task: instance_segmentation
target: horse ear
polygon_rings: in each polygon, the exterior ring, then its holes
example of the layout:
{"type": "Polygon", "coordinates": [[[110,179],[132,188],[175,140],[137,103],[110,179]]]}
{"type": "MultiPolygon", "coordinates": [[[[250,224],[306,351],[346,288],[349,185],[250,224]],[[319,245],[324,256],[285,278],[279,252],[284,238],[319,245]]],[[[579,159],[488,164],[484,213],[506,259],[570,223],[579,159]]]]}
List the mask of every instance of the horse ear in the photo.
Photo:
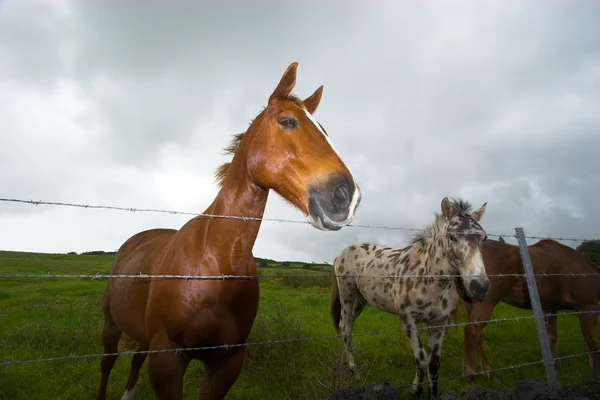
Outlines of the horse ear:
{"type": "Polygon", "coordinates": [[[447,219],[450,219],[455,213],[455,209],[453,205],[448,198],[449,197],[445,197],[442,201],[441,203],[441,207],[442,213],[447,219]]]}
{"type": "Polygon", "coordinates": [[[292,62],[288,67],[282,77],[278,85],[272,94],[269,99],[269,105],[273,105],[282,99],[285,99],[291,92],[295,85],[296,79],[296,71],[298,64],[297,62],[292,62]]]}
{"type": "Polygon", "coordinates": [[[474,219],[477,221],[479,221],[485,212],[486,208],[487,202],[486,202],[477,210],[472,214],[474,219]]]}
{"type": "Polygon", "coordinates": [[[321,85],[314,93],[303,101],[309,113],[312,114],[315,112],[320,102],[323,90],[323,85],[321,85]]]}

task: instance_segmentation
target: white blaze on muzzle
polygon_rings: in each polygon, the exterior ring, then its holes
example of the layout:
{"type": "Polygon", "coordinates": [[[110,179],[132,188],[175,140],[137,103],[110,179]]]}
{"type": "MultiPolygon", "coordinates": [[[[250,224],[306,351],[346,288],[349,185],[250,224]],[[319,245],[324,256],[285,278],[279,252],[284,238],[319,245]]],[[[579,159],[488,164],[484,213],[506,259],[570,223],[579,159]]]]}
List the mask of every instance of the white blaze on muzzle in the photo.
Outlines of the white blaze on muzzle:
{"type": "MultiPolygon", "coordinates": [[[[324,131],[321,126],[314,117],[308,110],[304,109],[305,113],[307,117],[315,126],[322,134],[333,151],[337,155],[341,162],[349,172],[353,178],[353,175],[348,166],[344,161],[340,154],[335,147],[331,141],[329,137],[324,131]]],[[[349,207],[348,216],[345,221],[340,222],[336,224],[344,225],[348,224],[352,221],[354,217],[355,211],[361,198],[360,188],[354,182],[354,192],[349,207]]],[[[311,220],[311,224],[313,223],[311,220]]]]}

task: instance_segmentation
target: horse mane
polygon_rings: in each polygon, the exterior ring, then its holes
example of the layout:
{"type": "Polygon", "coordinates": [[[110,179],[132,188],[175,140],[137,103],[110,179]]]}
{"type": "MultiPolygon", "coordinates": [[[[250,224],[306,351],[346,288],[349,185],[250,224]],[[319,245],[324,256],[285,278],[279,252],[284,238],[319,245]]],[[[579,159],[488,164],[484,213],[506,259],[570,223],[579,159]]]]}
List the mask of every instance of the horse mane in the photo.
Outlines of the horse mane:
{"type": "Polygon", "coordinates": [[[456,213],[461,214],[470,214],[472,211],[472,206],[470,202],[462,199],[460,198],[456,198],[458,199],[451,198],[451,203],[454,207],[456,211],[456,213]]]}
{"type": "MultiPolygon", "coordinates": [[[[448,224],[448,220],[441,214],[436,212],[434,215],[434,222],[426,225],[424,229],[414,234],[413,238],[409,242],[410,245],[418,244],[424,245],[435,236],[446,231],[448,224]]],[[[470,214],[472,210],[472,206],[470,202],[459,198],[456,199],[450,198],[451,204],[457,214],[470,214]]]]}
{"type": "MultiPolygon", "coordinates": [[[[247,131],[238,134],[234,134],[230,142],[223,150],[222,155],[230,155],[234,156],[239,148],[241,142],[245,135],[247,131]]],[[[231,162],[225,162],[216,169],[215,174],[215,182],[217,183],[218,187],[222,187],[223,182],[227,174],[231,162]]],[[[303,101],[299,98],[293,94],[289,94],[284,100],[292,101],[296,104],[305,109],[306,107],[303,101]]],[[[264,107],[262,111],[260,112],[264,111],[264,107]]]]}
{"type": "MultiPolygon", "coordinates": [[[[235,154],[239,148],[240,144],[246,133],[246,132],[234,134],[230,142],[223,150],[222,154],[227,155],[235,155],[235,154]]],[[[225,162],[216,169],[215,174],[215,181],[219,187],[221,187],[226,176],[231,162],[225,162]]]]}

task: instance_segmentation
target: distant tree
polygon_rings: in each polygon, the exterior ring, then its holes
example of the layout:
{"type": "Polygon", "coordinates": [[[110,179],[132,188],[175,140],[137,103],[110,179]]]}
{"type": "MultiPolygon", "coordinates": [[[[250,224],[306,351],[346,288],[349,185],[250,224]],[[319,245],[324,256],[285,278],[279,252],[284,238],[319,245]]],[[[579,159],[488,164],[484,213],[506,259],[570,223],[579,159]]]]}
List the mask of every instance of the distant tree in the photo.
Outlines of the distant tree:
{"type": "Polygon", "coordinates": [[[97,251],[82,252],[81,255],[103,256],[106,255],[116,255],[116,252],[107,252],[99,250],[97,251]]]}
{"type": "Polygon", "coordinates": [[[70,252],[66,254],[70,255],[77,255],[77,253],[75,252],[70,252]]]}
{"type": "Polygon", "coordinates": [[[592,240],[589,240],[583,241],[580,245],[576,247],[576,250],[587,253],[595,253],[600,254],[600,239],[596,239],[592,240]]]}
{"type": "Polygon", "coordinates": [[[502,236],[499,236],[499,242],[504,243],[505,243],[505,241],[502,236]]]}

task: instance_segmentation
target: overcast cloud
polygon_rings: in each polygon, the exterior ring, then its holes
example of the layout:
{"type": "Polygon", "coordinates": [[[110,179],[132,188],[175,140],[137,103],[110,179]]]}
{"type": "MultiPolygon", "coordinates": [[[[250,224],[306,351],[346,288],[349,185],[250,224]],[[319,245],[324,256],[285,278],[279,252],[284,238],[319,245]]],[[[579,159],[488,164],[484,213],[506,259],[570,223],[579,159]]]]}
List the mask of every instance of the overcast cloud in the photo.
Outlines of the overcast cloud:
{"type": "MultiPolygon", "coordinates": [[[[598,161],[600,146],[600,2],[587,1],[413,1],[409,2],[325,1],[294,2],[49,1],[3,0],[0,9],[0,197],[203,212],[218,192],[213,180],[214,169],[227,158],[220,151],[261,110],[288,64],[299,61],[296,93],[304,98],[324,83],[323,99],[315,116],[326,129],[361,186],[364,196],[353,223],[418,228],[430,223],[444,196],[461,196],[477,206],[489,203],[482,223],[487,232],[512,234],[518,225],[529,235],[600,238],[600,171],[598,161]]],[[[181,216],[0,203],[0,249],[49,252],[115,250],[135,232],[155,227],[180,228],[190,217],[181,216]]],[[[264,222],[254,249],[254,255],[282,260],[331,261],[345,247],[359,240],[404,247],[411,232],[348,227],[336,232],[320,232],[308,225],[264,222]]],[[[264,217],[303,220],[302,214],[272,192],[264,217]]]]}

